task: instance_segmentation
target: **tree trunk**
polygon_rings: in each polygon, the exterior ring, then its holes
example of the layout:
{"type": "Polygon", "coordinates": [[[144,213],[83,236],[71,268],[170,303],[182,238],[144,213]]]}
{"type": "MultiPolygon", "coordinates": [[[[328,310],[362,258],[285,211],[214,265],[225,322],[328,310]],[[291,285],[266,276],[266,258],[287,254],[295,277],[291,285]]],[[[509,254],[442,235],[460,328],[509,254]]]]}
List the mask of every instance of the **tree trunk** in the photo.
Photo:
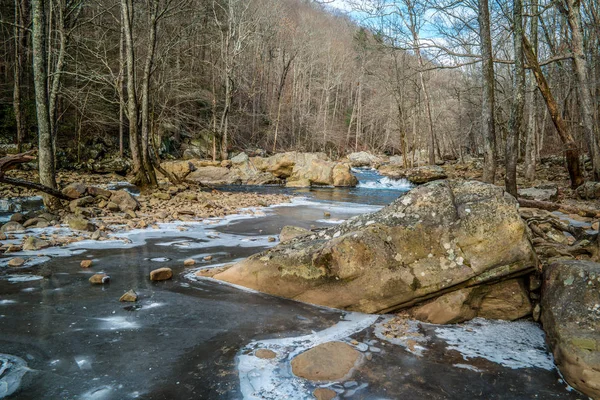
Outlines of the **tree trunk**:
{"type": "Polygon", "coordinates": [[[482,135],[484,147],[483,181],[487,182],[494,183],[496,171],[496,146],[495,123],[494,110],[495,106],[494,83],[494,70],[490,24],[490,18],[488,0],[480,0],[479,5],[479,20],[482,54],[482,75],[483,79],[482,112],[482,135]]]}
{"type": "MultiPolygon", "coordinates": [[[[53,148],[53,142],[48,105],[48,79],[46,67],[46,36],[45,29],[46,25],[45,20],[46,13],[45,6],[45,0],[32,0],[32,34],[33,68],[36,107],[36,111],[38,130],[38,138],[39,154],[38,158],[40,183],[52,189],[56,189],[54,153],[53,148]]],[[[48,196],[44,196],[44,204],[50,208],[58,207],[58,203],[54,197],[48,196]]]]}
{"type": "Polygon", "coordinates": [[[579,163],[579,150],[576,143],[560,113],[558,105],[544,76],[538,61],[527,38],[523,35],[524,47],[524,53],[529,65],[533,72],[540,92],[544,99],[549,113],[559,136],[565,148],[565,155],[572,188],[576,188],[584,182],[579,163]]]}
{"type": "Polygon", "coordinates": [[[523,123],[523,114],[525,91],[525,75],[523,49],[523,12],[522,0],[514,0],[513,5],[513,35],[515,59],[514,74],[514,91],[511,115],[509,123],[509,129],[506,144],[506,149],[505,160],[506,168],[505,183],[507,192],[516,197],[517,197],[517,168],[519,139],[521,135],[523,123]]]}
{"type": "Polygon", "coordinates": [[[156,47],[156,32],[157,28],[158,0],[151,0],[149,3],[150,10],[149,21],[149,34],[146,58],[143,72],[142,81],[141,110],[141,130],[142,128],[141,143],[142,159],[144,167],[143,170],[146,175],[148,183],[153,186],[157,186],[157,180],[153,164],[150,158],[151,145],[149,124],[150,124],[149,100],[150,78],[156,47]]]}
{"type": "Polygon", "coordinates": [[[22,33],[23,19],[23,6],[21,2],[23,0],[14,0],[14,19],[15,23],[14,28],[14,56],[15,60],[14,69],[14,79],[13,104],[16,126],[16,141],[18,152],[21,153],[24,138],[23,119],[21,104],[21,80],[23,67],[24,39],[25,35],[22,33]]]}
{"type": "MultiPolygon", "coordinates": [[[[537,118],[537,97],[534,90],[535,84],[535,80],[531,78],[531,92],[529,98],[529,118],[526,143],[525,156],[525,178],[530,182],[534,180],[537,156],[537,127],[538,123],[537,118]]],[[[531,39],[533,48],[534,56],[537,57],[538,49],[538,0],[532,0],[531,5],[531,14],[533,15],[531,19],[531,39]]]]}
{"type": "Polygon", "coordinates": [[[581,112],[580,112],[587,141],[593,168],[593,179],[596,181],[600,180],[600,148],[594,120],[594,109],[593,102],[590,90],[590,82],[588,78],[588,70],[587,63],[584,52],[584,43],[581,19],[580,0],[565,0],[566,7],[561,6],[561,11],[566,14],[571,32],[571,52],[572,50],[575,73],[578,83],[578,90],[581,107],[581,112]]]}

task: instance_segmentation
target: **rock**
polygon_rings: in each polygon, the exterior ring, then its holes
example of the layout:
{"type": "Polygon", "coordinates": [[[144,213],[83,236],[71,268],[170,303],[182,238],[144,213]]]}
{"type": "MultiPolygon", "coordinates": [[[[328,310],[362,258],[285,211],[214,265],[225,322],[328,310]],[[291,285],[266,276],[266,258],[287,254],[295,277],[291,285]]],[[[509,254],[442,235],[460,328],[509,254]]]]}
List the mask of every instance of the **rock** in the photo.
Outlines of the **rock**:
{"type": "Polygon", "coordinates": [[[316,388],[313,392],[313,396],[318,400],[333,400],[337,395],[337,393],[331,389],[327,388],[316,388]]]}
{"type": "Polygon", "coordinates": [[[94,231],[94,232],[91,236],[91,240],[99,240],[102,238],[106,238],[107,236],[108,235],[104,232],[98,229],[94,231]]]}
{"type": "Polygon", "coordinates": [[[166,171],[174,175],[177,179],[181,180],[188,176],[191,173],[196,170],[196,166],[190,161],[169,161],[161,163],[161,167],[166,171]]]}
{"type": "Polygon", "coordinates": [[[4,232],[0,232],[0,241],[5,240],[7,240],[7,237],[5,233],[4,232]]]}
{"type": "MultiPolygon", "coordinates": [[[[124,190],[113,191],[109,201],[118,205],[119,209],[124,212],[128,210],[135,211],[139,209],[139,204],[135,197],[128,192],[124,190]]],[[[110,203],[109,204],[109,210],[110,208],[110,203]]]]}
{"type": "Polygon", "coordinates": [[[161,200],[165,200],[166,201],[171,199],[171,195],[167,193],[161,192],[155,192],[151,194],[153,197],[161,200]]]}
{"type": "Polygon", "coordinates": [[[380,168],[378,172],[388,177],[394,179],[406,179],[415,184],[421,184],[436,180],[445,179],[447,176],[443,168],[439,166],[424,166],[406,169],[395,165],[388,165],[380,168]]]}
{"type": "Polygon", "coordinates": [[[504,320],[515,320],[531,314],[532,308],[527,291],[523,282],[517,278],[491,285],[480,285],[473,288],[460,289],[443,295],[424,305],[413,308],[412,313],[415,319],[436,324],[460,323],[476,317],[504,320]]]}
{"type": "Polygon", "coordinates": [[[288,241],[296,237],[302,236],[310,233],[310,231],[306,229],[300,227],[292,226],[284,226],[281,231],[279,237],[280,241],[283,242],[288,241]]]}
{"type": "Polygon", "coordinates": [[[138,217],[135,211],[128,209],[123,212],[128,216],[128,217],[133,219],[138,217]]]}
{"type": "Polygon", "coordinates": [[[109,190],[91,186],[87,188],[87,194],[94,197],[103,197],[107,199],[111,198],[112,192],[109,190]]]}
{"type": "Polygon", "coordinates": [[[23,258],[17,257],[15,258],[11,258],[13,259],[9,260],[8,265],[10,267],[22,267],[20,266],[24,265],[25,261],[23,258]]]}
{"type": "Polygon", "coordinates": [[[185,260],[184,261],[184,266],[192,266],[196,264],[194,263],[196,263],[194,259],[190,258],[185,260]]]}
{"type": "Polygon", "coordinates": [[[67,196],[73,199],[77,199],[85,194],[87,189],[87,186],[82,183],[75,182],[68,185],[64,188],[62,189],[62,193],[67,196]]]}
{"type": "Polygon", "coordinates": [[[352,173],[349,166],[346,164],[338,163],[333,167],[332,174],[332,182],[333,186],[338,187],[353,187],[358,184],[358,180],[352,173]]]}
{"type": "Polygon", "coordinates": [[[150,280],[155,281],[161,281],[171,279],[173,274],[171,268],[163,267],[165,268],[161,268],[151,271],[150,274],[150,280]]]}
{"type": "Polygon", "coordinates": [[[276,358],[277,354],[273,351],[268,349],[259,349],[255,351],[254,355],[259,358],[266,359],[272,359],[276,358]]]}
{"type": "Polygon", "coordinates": [[[121,175],[126,175],[130,168],[130,164],[129,161],[123,158],[117,158],[109,159],[94,163],[90,164],[90,171],[101,174],[115,173],[121,175]]]}
{"type": "Polygon", "coordinates": [[[85,259],[80,262],[80,267],[83,268],[90,268],[92,265],[93,264],[93,260],[89,259],[85,259]]]}
{"type": "Polygon", "coordinates": [[[335,342],[327,342],[314,347],[298,355],[291,361],[292,371],[296,376],[313,381],[324,381],[343,380],[349,378],[353,369],[358,363],[362,357],[361,353],[346,343],[334,341],[335,342]]]}
{"type": "Polygon", "coordinates": [[[378,212],[355,217],[315,235],[307,235],[279,245],[241,261],[214,278],[275,295],[324,306],[371,313],[395,311],[441,295],[448,291],[497,281],[514,274],[530,272],[537,263],[537,259],[527,235],[527,227],[518,212],[516,200],[499,187],[481,182],[442,180],[417,187],[378,212]]]}
{"type": "Polygon", "coordinates": [[[211,186],[228,185],[239,183],[241,183],[240,178],[235,174],[231,173],[228,168],[211,166],[200,167],[195,171],[188,175],[188,179],[206,184],[211,186]]]}
{"type": "Polygon", "coordinates": [[[22,224],[25,220],[25,216],[23,214],[19,213],[16,213],[11,216],[10,221],[20,223],[22,224]]]}
{"type": "Polygon", "coordinates": [[[519,189],[518,192],[519,197],[522,197],[528,199],[542,201],[556,201],[558,197],[558,187],[554,184],[550,184],[546,185],[542,185],[534,187],[528,188],[519,189]]]}
{"type": "Polygon", "coordinates": [[[357,178],[351,173],[349,165],[319,159],[315,159],[307,164],[299,164],[294,166],[292,174],[287,181],[286,186],[293,187],[317,186],[321,185],[334,186],[355,186],[358,182],[357,178]]]}
{"type": "Polygon", "coordinates": [[[275,242],[276,240],[276,238],[274,237],[268,237],[268,242],[275,242]]]}
{"type": "Polygon", "coordinates": [[[94,203],[94,197],[90,196],[86,196],[74,200],[69,203],[69,207],[71,211],[71,212],[76,213],[76,212],[79,208],[88,206],[89,205],[94,203]]]}
{"type": "Polygon", "coordinates": [[[106,207],[109,211],[116,212],[120,211],[120,209],[119,205],[111,201],[109,201],[106,207]]]}
{"type": "Polygon", "coordinates": [[[66,221],[69,227],[74,230],[87,231],[92,232],[96,231],[97,227],[92,223],[88,220],[80,216],[73,215],[69,215],[66,219],[66,221]]]}
{"type": "Polygon", "coordinates": [[[243,152],[234,157],[230,160],[232,165],[241,164],[245,163],[249,161],[249,158],[247,154],[243,152]]]}
{"type": "Polygon", "coordinates": [[[22,247],[24,251],[35,251],[43,249],[51,246],[51,243],[45,240],[31,236],[28,236],[23,243],[23,247],[22,247]]]}
{"type": "Polygon", "coordinates": [[[576,194],[582,199],[592,200],[596,199],[600,199],[600,182],[586,181],[583,185],[579,186],[576,190],[576,194]]]}
{"type": "Polygon", "coordinates": [[[210,255],[206,256],[202,259],[205,261],[210,261],[214,258],[210,255]]]}
{"type": "Polygon", "coordinates": [[[110,281],[110,276],[107,276],[109,275],[102,273],[98,273],[100,274],[95,274],[89,278],[89,282],[92,284],[102,284],[109,283],[110,281]]]}
{"type": "Polygon", "coordinates": [[[0,232],[7,233],[17,233],[24,232],[25,228],[19,223],[14,221],[10,221],[0,227],[0,232]]]}
{"type": "Polygon", "coordinates": [[[380,164],[382,160],[378,157],[364,151],[349,154],[347,157],[353,167],[360,167],[371,166],[376,164],[380,164]]]}
{"type": "Polygon", "coordinates": [[[26,228],[34,226],[37,226],[39,222],[46,221],[40,218],[32,218],[30,219],[29,219],[23,223],[23,227],[26,228]]]}
{"type": "Polygon", "coordinates": [[[119,301],[122,302],[136,302],[138,298],[138,296],[136,292],[132,289],[131,289],[125,293],[120,297],[119,301]]]}
{"type": "Polygon", "coordinates": [[[568,383],[575,388],[590,397],[596,399],[600,397],[600,264],[588,261],[570,260],[552,264],[544,269],[541,305],[541,320],[557,366],[568,383]]]}

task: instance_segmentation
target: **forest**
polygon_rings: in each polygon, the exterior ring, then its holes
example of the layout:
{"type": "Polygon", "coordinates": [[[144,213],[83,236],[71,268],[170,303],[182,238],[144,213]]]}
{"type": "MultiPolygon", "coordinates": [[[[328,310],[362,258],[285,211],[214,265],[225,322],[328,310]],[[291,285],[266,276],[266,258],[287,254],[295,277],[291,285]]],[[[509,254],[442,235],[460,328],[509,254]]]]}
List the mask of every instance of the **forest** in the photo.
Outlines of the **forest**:
{"type": "Polygon", "coordinates": [[[271,0],[18,0],[1,2],[0,141],[22,148],[39,147],[42,183],[52,186],[54,168],[84,168],[92,160],[120,157],[132,160],[138,184],[155,183],[154,168],[164,158],[226,158],[242,150],[264,155],[288,150],[323,151],[336,158],[354,151],[404,155],[404,166],[483,155],[485,181],[494,181],[498,162],[506,166],[507,188],[516,194],[515,167],[522,160],[527,179],[534,179],[536,163],[544,156],[565,154],[573,188],[582,184],[588,166],[591,180],[600,178],[599,115],[600,103],[600,3],[596,1],[507,1],[349,0],[345,1],[271,0]]]}

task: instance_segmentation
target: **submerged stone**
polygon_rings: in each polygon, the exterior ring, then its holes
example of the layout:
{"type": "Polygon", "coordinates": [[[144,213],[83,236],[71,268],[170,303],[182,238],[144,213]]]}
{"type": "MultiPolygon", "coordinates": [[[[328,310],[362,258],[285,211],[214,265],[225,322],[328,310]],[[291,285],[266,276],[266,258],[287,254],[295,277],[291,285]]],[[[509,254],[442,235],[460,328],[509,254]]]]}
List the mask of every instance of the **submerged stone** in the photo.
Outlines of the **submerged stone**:
{"type": "Polygon", "coordinates": [[[173,274],[171,268],[164,267],[162,268],[156,269],[150,272],[150,280],[155,281],[161,281],[171,279],[173,274]]]}
{"type": "Polygon", "coordinates": [[[342,380],[349,377],[352,370],[360,360],[363,355],[347,343],[339,342],[327,342],[312,348],[298,355],[291,361],[292,371],[295,375],[313,381],[323,381],[342,380]]]}

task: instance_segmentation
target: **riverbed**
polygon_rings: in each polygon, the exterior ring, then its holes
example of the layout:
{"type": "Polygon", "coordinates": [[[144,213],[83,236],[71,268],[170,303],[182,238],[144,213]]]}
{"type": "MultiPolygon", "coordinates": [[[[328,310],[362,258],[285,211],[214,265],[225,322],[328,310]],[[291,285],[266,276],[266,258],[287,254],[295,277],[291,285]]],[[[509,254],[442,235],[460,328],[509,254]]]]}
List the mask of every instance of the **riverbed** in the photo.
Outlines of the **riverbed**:
{"type": "MultiPolygon", "coordinates": [[[[478,320],[458,326],[439,326],[408,321],[395,333],[393,317],[351,313],[304,304],[196,277],[194,271],[230,263],[277,244],[272,241],[286,224],[316,229],[338,223],[357,214],[376,211],[410,189],[406,182],[388,180],[369,170],[354,170],[361,182],[357,188],[288,189],[276,187],[228,187],[221,190],[289,193],[296,196],[291,203],[256,210],[252,215],[237,215],[195,222],[160,224],[160,229],[124,231],[117,236],[128,240],[83,241],[58,249],[45,249],[34,254],[16,253],[39,260],[19,269],[6,267],[7,255],[0,256],[0,398],[31,399],[311,399],[314,388],[326,387],[335,391],[340,399],[583,399],[562,381],[544,344],[543,330],[532,321],[507,322],[478,320]],[[292,357],[316,345],[331,340],[346,341],[363,353],[364,359],[349,381],[315,383],[294,377],[288,364],[292,357]],[[151,283],[149,271],[165,266],[173,269],[173,280],[151,283]],[[111,276],[110,284],[91,286],[87,278],[101,271],[111,276]],[[140,295],[137,303],[119,303],[120,295],[132,288],[140,295]],[[271,349],[277,356],[272,359],[260,359],[252,353],[259,348],[271,349]],[[90,271],[79,267],[81,259],[93,259],[90,271]],[[182,261],[193,257],[197,263],[186,269],[182,261]]],[[[2,214],[6,218],[20,206],[13,206],[2,214]]]]}

